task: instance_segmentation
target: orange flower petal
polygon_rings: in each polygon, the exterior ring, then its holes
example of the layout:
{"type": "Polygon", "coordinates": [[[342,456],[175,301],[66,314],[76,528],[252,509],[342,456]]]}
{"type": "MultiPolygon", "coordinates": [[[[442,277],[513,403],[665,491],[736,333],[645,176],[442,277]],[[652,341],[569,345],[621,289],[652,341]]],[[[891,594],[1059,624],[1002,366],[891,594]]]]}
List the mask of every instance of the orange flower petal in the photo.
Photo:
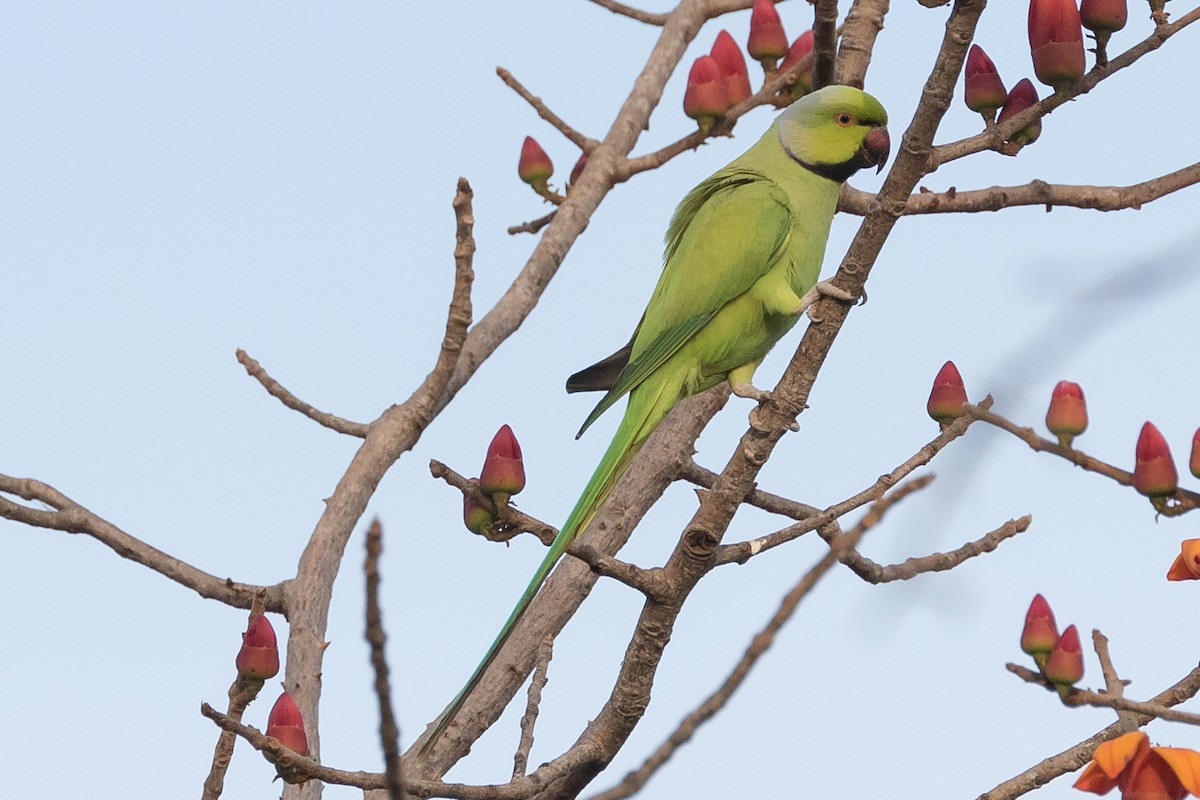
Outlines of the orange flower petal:
{"type": "Polygon", "coordinates": [[[1148,747],[1148,736],[1141,730],[1125,734],[1115,739],[1100,744],[1096,749],[1093,756],[1093,763],[1099,767],[1109,778],[1116,779],[1129,763],[1137,756],[1139,751],[1148,747]]]}
{"type": "Polygon", "coordinates": [[[1184,788],[1193,795],[1200,795],[1200,753],[1190,749],[1182,748],[1154,747],[1152,751],[1159,755],[1170,767],[1184,788]]]}
{"type": "Polygon", "coordinates": [[[1075,783],[1073,788],[1101,795],[1106,794],[1116,786],[1116,779],[1107,775],[1096,763],[1092,762],[1088,764],[1075,783]]]}
{"type": "Polygon", "coordinates": [[[1199,579],[1190,570],[1184,560],[1184,556],[1180,554],[1173,561],[1166,576],[1167,581],[1175,581],[1194,580],[1199,579]]]}
{"type": "Polygon", "coordinates": [[[1139,758],[1128,767],[1119,782],[1123,800],[1182,800],[1187,796],[1188,792],[1165,759],[1160,755],[1157,748],[1148,748],[1140,754],[1139,758]]]}

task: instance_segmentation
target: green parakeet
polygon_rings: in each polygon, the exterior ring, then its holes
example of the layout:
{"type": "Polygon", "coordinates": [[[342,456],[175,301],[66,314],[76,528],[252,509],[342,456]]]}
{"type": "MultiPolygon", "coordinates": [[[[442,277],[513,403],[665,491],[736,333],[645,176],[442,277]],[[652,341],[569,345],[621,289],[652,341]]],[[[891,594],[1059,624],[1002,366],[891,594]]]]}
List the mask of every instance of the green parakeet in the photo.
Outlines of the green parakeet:
{"type": "Polygon", "coordinates": [[[631,342],[618,352],[569,378],[567,391],[607,390],[605,395],[584,422],[580,434],[621,397],[629,394],[627,410],[604,456],[507,621],[462,691],[442,714],[421,752],[430,748],[487,670],[561,555],[590,522],[651,432],[679,400],[727,380],[737,395],[761,399],[766,395],[751,386],[752,374],[769,351],[822,292],[838,294],[837,290],[816,284],[841,183],[863,167],[884,165],[890,148],[884,107],[873,97],[852,87],[830,86],[803,97],[781,113],[767,132],[745,153],[694,188],[678,206],[667,230],[663,271],[631,342]]]}

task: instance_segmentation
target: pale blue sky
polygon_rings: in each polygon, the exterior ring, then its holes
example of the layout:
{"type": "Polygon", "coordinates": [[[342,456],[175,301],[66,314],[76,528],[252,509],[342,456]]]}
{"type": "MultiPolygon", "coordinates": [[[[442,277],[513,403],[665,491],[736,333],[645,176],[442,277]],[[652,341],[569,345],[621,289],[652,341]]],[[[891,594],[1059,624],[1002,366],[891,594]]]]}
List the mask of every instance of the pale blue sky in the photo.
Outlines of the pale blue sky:
{"type": "MultiPolygon", "coordinates": [[[[0,14],[0,198],[1,340],[7,345],[0,403],[0,473],[41,478],[146,542],[218,575],[267,584],[286,577],[356,442],[320,428],[269,398],[233,359],[242,346],[295,393],[325,410],[364,422],[406,396],[432,366],[451,283],[454,182],[464,174],[476,189],[476,309],[481,314],[521,267],[535,240],[503,231],[548,210],[514,174],[522,137],[537,136],[564,177],[578,153],[493,75],[502,64],[582,132],[600,138],[642,64],[656,31],[583,2],[529,0],[518,3],[9,4],[0,14]]],[[[662,771],[643,796],[923,796],[972,797],[1108,723],[1111,713],[1069,710],[1005,673],[1029,598],[1043,591],[1063,623],[1104,629],[1133,697],[1152,696],[1198,660],[1188,616],[1200,587],[1162,580],[1180,539],[1197,535],[1194,521],[1157,520],[1145,500],[981,426],[935,461],[936,486],[899,507],[863,548],[881,562],[950,548],[1028,512],[1035,526],[981,561],[905,584],[870,588],[844,570],[828,577],[728,708],[662,771]]],[[[954,358],[974,399],[993,392],[997,410],[1039,430],[1051,387],[1063,377],[1083,384],[1093,420],[1079,447],[1127,468],[1141,423],[1156,421],[1184,463],[1200,387],[1188,356],[1199,293],[1195,190],[1120,214],[1033,208],[901,221],[869,282],[870,302],[853,312],[800,423],[760,478],[762,487],[820,506],[842,499],[908,457],[937,431],[923,407],[937,367],[954,358]]],[[[450,700],[495,633],[541,556],[532,539],[500,548],[464,532],[459,496],[427,474],[430,457],[474,475],[493,431],[507,421],[523,443],[529,477],[520,508],[557,525],[573,503],[616,423],[607,416],[579,443],[572,436],[594,400],[562,393],[564,377],[624,343],[655,281],[668,214],[685,191],[757,138],[772,116],[762,108],[741,121],[736,138],[714,142],[612,191],[538,308],[387,477],[370,507],[387,532],[384,599],[402,734],[409,740],[450,700]]],[[[197,795],[217,732],[197,711],[201,701],[222,705],[246,615],[195,595],[85,539],[3,522],[0,531],[6,657],[0,660],[0,757],[9,797],[174,797],[197,795]]],[[[987,153],[946,167],[924,183],[935,190],[1027,182],[1131,184],[1195,161],[1198,147],[1178,94],[1197,64],[1191,28],[1143,63],[1047,118],[1042,140],[1015,159],[987,153]]],[[[706,580],[683,612],[645,720],[597,791],[621,777],[718,683],[785,592],[825,547],[807,539],[706,580]]],[[[558,641],[532,764],[556,755],[601,707],[641,602],[628,589],[604,581],[558,641]]],[[[322,711],[323,762],[347,769],[379,769],[375,710],[363,641],[359,533],[335,590],[322,711]]],[[[866,87],[887,105],[898,144],[932,59],[946,13],[903,0],[890,13],[866,87]]],[[[1009,85],[1030,72],[1023,4],[993,4],[977,36],[1009,85]]],[[[621,555],[645,567],[661,562],[695,503],[689,488],[674,486],[621,555]]],[[[493,783],[508,778],[519,710],[516,705],[451,777],[493,783]]],[[[698,461],[719,470],[745,425],[746,403],[733,401],[700,441],[698,461]]],[[[685,61],[637,151],[675,140],[693,125],[680,113],[685,61]]],[[[269,765],[239,747],[226,797],[274,797],[269,765]]],[[[937,141],[976,133],[980,119],[956,101],[937,141]]],[[[692,50],[705,53],[722,25],[744,42],[748,11],[706,26],[692,50]]],[[[773,530],[779,522],[748,511],[735,520],[730,541],[773,530]]],[[[1200,732],[1159,723],[1150,734],[1168,745],[1200,747],[1200,732]]],[[[772,386],[798,341],[793,333],[759,372],[759,383],[772,386]]],[[[1140,6],[1112,47],[1122,50],[1152,30],[1140,6]]],[[[826,268],[843,252],[857,221],[837,219],[826,268]]],[[[793,36],[810,20],[808,5],[789,1],[780,11],[793,36]]],[[[246,716],[261,728],[271,701],[264,698],[246,716]]],[[[1039,796],[1071,797],[1066,778],[1039,796]]],[[[859,175],[854,185],[871,190],[882,177],[859,175]]],[[[1087,686],[1101,682],[1089,653],[1087,686]]]]}

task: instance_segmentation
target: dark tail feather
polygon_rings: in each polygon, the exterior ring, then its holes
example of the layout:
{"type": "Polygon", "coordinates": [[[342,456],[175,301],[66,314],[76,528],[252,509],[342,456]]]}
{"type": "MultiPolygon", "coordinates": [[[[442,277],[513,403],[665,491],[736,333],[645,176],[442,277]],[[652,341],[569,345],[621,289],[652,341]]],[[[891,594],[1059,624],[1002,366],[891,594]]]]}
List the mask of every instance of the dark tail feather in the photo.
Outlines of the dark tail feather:
{"type": "Polygon", "coordinates": [[[627,364],[630,358],[633,344],[632,339],[628,344],[606,358],[574,374],[567,379],[566,388],[568,393],[595,391],[606,391],[612,388],[621,372],[627,364]]]}

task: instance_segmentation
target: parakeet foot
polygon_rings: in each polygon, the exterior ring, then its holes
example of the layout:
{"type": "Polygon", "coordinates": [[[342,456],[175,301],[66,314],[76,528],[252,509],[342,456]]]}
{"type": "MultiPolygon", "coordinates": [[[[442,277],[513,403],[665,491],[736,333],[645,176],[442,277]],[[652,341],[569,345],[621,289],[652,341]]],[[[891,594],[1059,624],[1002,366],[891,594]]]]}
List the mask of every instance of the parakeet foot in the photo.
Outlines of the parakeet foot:
{"type": "Polygon", "coordinates": [[[760,403],[764,403],[772,397],[771,393],[767,391],[759,389],[748,382],[731,382],[730,387],[733,394],[739,397],[755,400],[760,403]]]}
{"type": "Polygon", "coordinates": [[[822,281],[813,285],[800,299],[800,304],[794,312],[794,316],[799,316],[807,311],[812,321],[819,323],[821,320],[812,316],[811,311],[812,306],[822,298],[826,296],[845,302],[851,302],[855,299],[854,295],[828,281],[822,281]]]}

